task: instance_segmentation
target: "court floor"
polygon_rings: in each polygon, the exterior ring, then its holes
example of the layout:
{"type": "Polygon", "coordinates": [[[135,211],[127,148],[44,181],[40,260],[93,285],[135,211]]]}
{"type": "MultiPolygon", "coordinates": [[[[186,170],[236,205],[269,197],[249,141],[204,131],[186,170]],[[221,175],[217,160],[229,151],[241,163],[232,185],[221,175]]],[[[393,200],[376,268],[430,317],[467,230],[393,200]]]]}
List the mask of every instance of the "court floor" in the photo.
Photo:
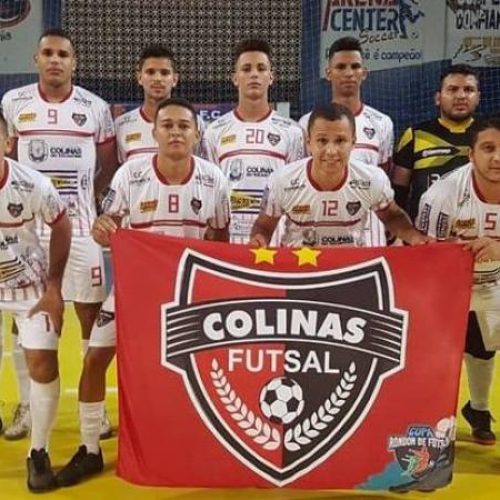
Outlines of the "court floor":
{"type": "MultiPolygon", "coordinates": [[[[389,499],[398,498],[404,500],[427,498],[434,500],[468,499],[473,500],[500,499],[500,445],[489,447],[478,446],[468,441],[468,432],[463,420],[460,416],[454,479],[450,487],[431,493],[414,492],[403,494],[393,494],[381,492],[311,491],[285,489],[259,490],[252,489],[238,490],[222,490],[151,488],[134,486],[116,477],[114,471],[116,460],[116,437],[102,443],[107,467],[103,475],[72,488],[59,490],[43,495],[51,499],[108,499],[125,500],[129,499],[236,500],[246,499],[253,500],[301,500],[324,499],[389,499]]],[[[61,366],[62,394],[57,423],[52,436],[50,454],[54,468],[61,467],[74,452],[79,444],[79,434],[77,422],[77,398],[76,391],[81,363],[77,324],[73,309],[68,308],[61,346],[61,366]]],[[[25,463],[28,441],[7,442],[0,436],[0,500],[34,498],[25,487],[25,463]]],[[[11,342],[8,333],[4,338],[5,352],[0,374],[0,410],[4,420],[10,418],[17,393],[10,356],[11,342]]],[[[108,385],[112,388],[107,400],[110,416],[113,422],[117,423],[117,399],[114,365],[109,375],[108,385]]],[[[500,387],[496,387],[492,410],[494,414],[500,416],[500,387]]],[[[465,386],[462,381],[461,404],[468,399],[465,386]]],[[[500,422],[496,427],[500,436],[500,422]]]]}

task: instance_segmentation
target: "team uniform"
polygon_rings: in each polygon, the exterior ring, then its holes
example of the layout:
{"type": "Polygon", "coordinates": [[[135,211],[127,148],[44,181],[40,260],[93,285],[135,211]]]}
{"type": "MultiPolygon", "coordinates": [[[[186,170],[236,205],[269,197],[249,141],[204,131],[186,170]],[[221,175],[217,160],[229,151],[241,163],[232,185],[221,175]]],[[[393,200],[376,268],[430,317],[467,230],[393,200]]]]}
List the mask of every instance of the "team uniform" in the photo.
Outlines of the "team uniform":
{"type": "Polygon", "coordinates": [[[443,175],[469,162],[468,152],[471,140],[470,127],[473,122],[472,118],[464,127],[453,127],[437,117],[407,129],[403,134],[399,142],[394,158],[394,164],[407,169],[411,170],[410,192],[408,204],[406,208],[412,220],[416,218],[418,212],[420,197],[431,185],[443,175]]]}
{"type": "MultiPolygon", "coordinates": [[[[454,237],[464,240],[471,240],[482,237],[489,237],[500,241],[500,204],[493,204],[485,202],[474,180],[472,165],[470,163],[457,169],[441,180],[433,184],[429,190],[421,197],[417,226],[420,230],[438,239],[444,239],[454,237]]],[[[500,263],[495,261],[490,263],[476,263],[474,270],[474,283],[470,310],[475,311],[482,335],[486,350],[500,349],[500,263]]]]}
{"type": "MultiPolygon", "coordinates": [[[[197,157],[192,156],[192,168],[190,174],[181,185],[170,185],[156,167],[157,156],[138,158],[125,163],[116,173],[102,205],[104,213],[128,218],[128,226],[133,229],[186,238],[203,239],[207,228],[224,229],[229,223],[229,205],[227,181],[217,166],[197,157]]],[[[114,314],[114,295],[113,290],[104,303],[92,331],[89,346],[94,347],[110,347],[116,345],[114,314]]]]}
{"type": "MultiPolygon", "coordinates": [[[[282,117],[273,110],[259,122],[244,122],[234,109],[212,123],[207,129],[206,140],[208,158],[221,167],[222,171],[229,181],[231,192],[231,214],[230,237],[232,243],[248,243],[252,226],[259,212],[263,193],[270,175],[274,172],[280,170],[287,164],[302,158],[305,154],[304,133],[295,121],[282,117]]],[[[276,246],[281,237],[279,226],[274,234],[271,244],[276,246]]]]}
{"type": "Polygon", "coordinates": [[[311,177],[312,158],[300,160],[273,174],[269,180],[269,185],[264,197],[261,210],[265,215],[275,218],[285,216],[285,229],[281,242],[283,246],[295,247],[306,246],[330,246],[347,245],[364,246],[368,244],[365,228],[370,211],[379,212],[387,208],[393,200],[394,195],[388,177],[381,169],[371,167],[355,160],[351,160],[344,179],[335,190],[322,191],[311,177]]]}
{"type": "MultiPolygon", "coordinates": [[[[18,139],[18,157],[21,164],[30,166],[49,177],[66,206],[67,213],[72,223],[72,245],[63,283],[63,295],[65,299],[80,302],[101,302],[105,296],[102,252],[90,236],[90,231],[96,216],[94,190],[94,180],[96,165],[96,145],[112,140],[115,136],[113,122],[109,108],[104,101],[87,90],[73,85],[71,92],[63,102],[53,103],[47,101],[36,83],[6,92],[2,100],[3,111],[9,126],[9,133],[18,139]]],[[[50,230],[39,222],[38,230],[42,244],[48,245],[50,230]]]]}
{"type": "Polygon", "coordinates": [[[57,192],[48,179],[41,174],[10,159],[4,159],[5,173],[0,182],[0,310],[12,313],[19,330],[19,342],[24,348],[57,350],[58,337],[46,315],[40,313],[28,319],[28,313],[44,293],[48,267],[47,255],[40,244],[36,229],[36,218],[49,225],[55,224],[65,212],[65,207],[57,192]]]}
{"type": "MultiPolygon", "coordinates": [[[[121,115],[116,118],[115,122],[118,156],[119,163],[121,164],[140,155],[146,155],[155,154],[158,150],[158,146],[156,141],[153,136],[154,123],[147,118],[143,111],[142,106],[121,115]]],[[[204,142],[204,132],[205,128],[203,120],[198,117],[197,123],[201,139],[194,153],[202,157],[206,157],[204,142]]]]}
{"type": "MultiPolygon", "coordinates": [[[[394,141],[394,127],[391,118],[387,115],[365,104],[363,104],[359,112],[355,114],[356,140],[353,150],[351,154],[351,158],[375,167],[385,164],[391,161],[394,141]]],[[[366,228],[366,241],[368,246],[385,246],[386,242],[385,229],[383,225],[374,214],[370,214],[368,223],[366,228]]],[[[299,122],[303,129],[307,131],[309,120],[311,113],[309,113],[300,118],[299,122]]]]}

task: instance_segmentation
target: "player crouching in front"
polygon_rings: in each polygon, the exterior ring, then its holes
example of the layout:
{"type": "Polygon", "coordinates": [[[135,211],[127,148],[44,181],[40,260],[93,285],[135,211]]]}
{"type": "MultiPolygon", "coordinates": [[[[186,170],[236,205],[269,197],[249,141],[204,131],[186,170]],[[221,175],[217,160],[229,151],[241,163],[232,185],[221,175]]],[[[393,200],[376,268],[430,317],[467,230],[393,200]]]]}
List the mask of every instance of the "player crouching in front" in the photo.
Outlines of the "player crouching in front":
{"type": "Polygon", "coordinates": [[[423,244],[430,240],[413,227],[407,215],[394,201],[389,179],[383,170],[374,168],[350,158],[355,141],[355,123],[353,113],[341,104],[333,103],[313,110],[308,123],[309,146],[312,157],[295,162],[276,172],[270,177],[268,187],[263,200],[261,211],[252,229],[251,242],[259,246],[267,246],[281,217],[285,216],[285,231],[281,243],[285,246],[333,246],[343,244],[365,246],[365,229],[370,210],[374,211],[390,232],[411,245],[423,244]]]}
{"type": "MultiPolygon", "coordinates": [[[[192,152],[199,139],[196,114],[192,106],[184,99],[172,98],[158,103],[153,133],[158,145],[158,155],[135,158],[125,163],[116,173],[102,205],[103,213],[95,222],[92,231],[93,238],[103,246],[109,246],[111,235],[117,230],[123,217],[128,217],[129,228],[177,237],[228,241],[229,209],[228,182],[217,166],[194,156],[192,152]]],[[[114,294],[113,289],[102,307],[92,331],[79,386],[81,446],[69,462],[57,475],[58,486],[71,486],[92,475],[103,471],[103,460],[99,442],[99,423],[104,403],[106,371],[115,354],[116,336],[114,294]]]]}

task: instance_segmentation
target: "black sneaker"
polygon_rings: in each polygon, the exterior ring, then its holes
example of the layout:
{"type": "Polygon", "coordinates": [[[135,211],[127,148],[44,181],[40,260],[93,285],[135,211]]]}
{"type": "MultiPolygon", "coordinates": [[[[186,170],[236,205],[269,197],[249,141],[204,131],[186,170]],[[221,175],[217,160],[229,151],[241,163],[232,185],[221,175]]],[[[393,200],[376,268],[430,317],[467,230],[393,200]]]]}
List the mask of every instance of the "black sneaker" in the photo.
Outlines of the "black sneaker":
{"type": "Polygon", "coordinates": [[[27,459],[27,470],[28,474],[27,485],[29,490],[34,493],[50,491],[56,488],[57,486],[54,474],[51,467],[50,459],[45,449],[38,450],[32,450],[29,457],[27,459]]]}
{"type": "Polygon", "coordinates": [[[71,459],[67,465],[57,473],[56,478],[58,486],[63,486],[65,487],[75,485],[83,480],[83,479],[99,473],[103,471],[103,461],[102,452],[100,449],[98,454],[88,453],[85,445],[81,445],[75,455],[71,459]]]}
{"type": "Polygon", "coordinates": [[[468,422],[472,429],[472,437],[476,443],[484,445],[494,445],[496,442],[496,436],[491,430],[491,421],[494,420],[490,412],[485,410],[483,411],[473,409],[468,401],[466,405],[462,408],[461,412],[466,421],[468,422]]]}

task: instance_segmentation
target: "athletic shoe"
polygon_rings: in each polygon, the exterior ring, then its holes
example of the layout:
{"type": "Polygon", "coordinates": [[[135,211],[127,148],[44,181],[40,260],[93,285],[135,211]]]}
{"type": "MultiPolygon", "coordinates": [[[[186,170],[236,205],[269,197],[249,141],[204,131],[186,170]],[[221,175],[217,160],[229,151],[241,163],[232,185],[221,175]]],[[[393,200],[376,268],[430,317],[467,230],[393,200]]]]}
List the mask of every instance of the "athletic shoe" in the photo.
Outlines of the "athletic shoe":
{"type": "Polygon", "coordinates": [[[27,471],[28,475],[27,482],[27,486],[30,491],[36,493],[49,491],[55,489],[57,486],[54,474],[51,467],[50,459],[45,449],[41,449],[39,450],[31,450],[30,456],[27,459],[27,471]]]}
{"type": "Polygon", "coordinates": [[[31,428],[31,419],[29,403],[19,403],[15,409],[13,419],[10,425],[6,427],[4,432],[4,436],[6,440],[18,440],[24,438],[29,435],[31,428]]]}
{"type": "Polygon", "coordinates": [[[98,454],[88,453],[85,445],[81,445],[78,450],[66,466],[57,473],[56,477],[57,485],[66,487],[76,485],[84,479],[91,476],[102,472],[104,467],[103,462],[102,452],[100,449],[98,454]]]}
{"type": "Polygon", "coordinates": [[[99,436],[101,440],[105,440],[111,438],[113,435],[113,431],[111,425],[111,423],[108,417],[106,409],[104,409],[101,421],[100,428],[100,436],[99,436]]]}
{"type": "Polygon", "coordinates": [[[491,430],[491,421],[494,420],[490,412],[485,410],[485,411],[476,410],[472,408],[469,400],[461,411],[462,415],[472,428],[472,437],[476,443],[484,445],[494,445],[496,442],[496,436],[491,430]]]}

